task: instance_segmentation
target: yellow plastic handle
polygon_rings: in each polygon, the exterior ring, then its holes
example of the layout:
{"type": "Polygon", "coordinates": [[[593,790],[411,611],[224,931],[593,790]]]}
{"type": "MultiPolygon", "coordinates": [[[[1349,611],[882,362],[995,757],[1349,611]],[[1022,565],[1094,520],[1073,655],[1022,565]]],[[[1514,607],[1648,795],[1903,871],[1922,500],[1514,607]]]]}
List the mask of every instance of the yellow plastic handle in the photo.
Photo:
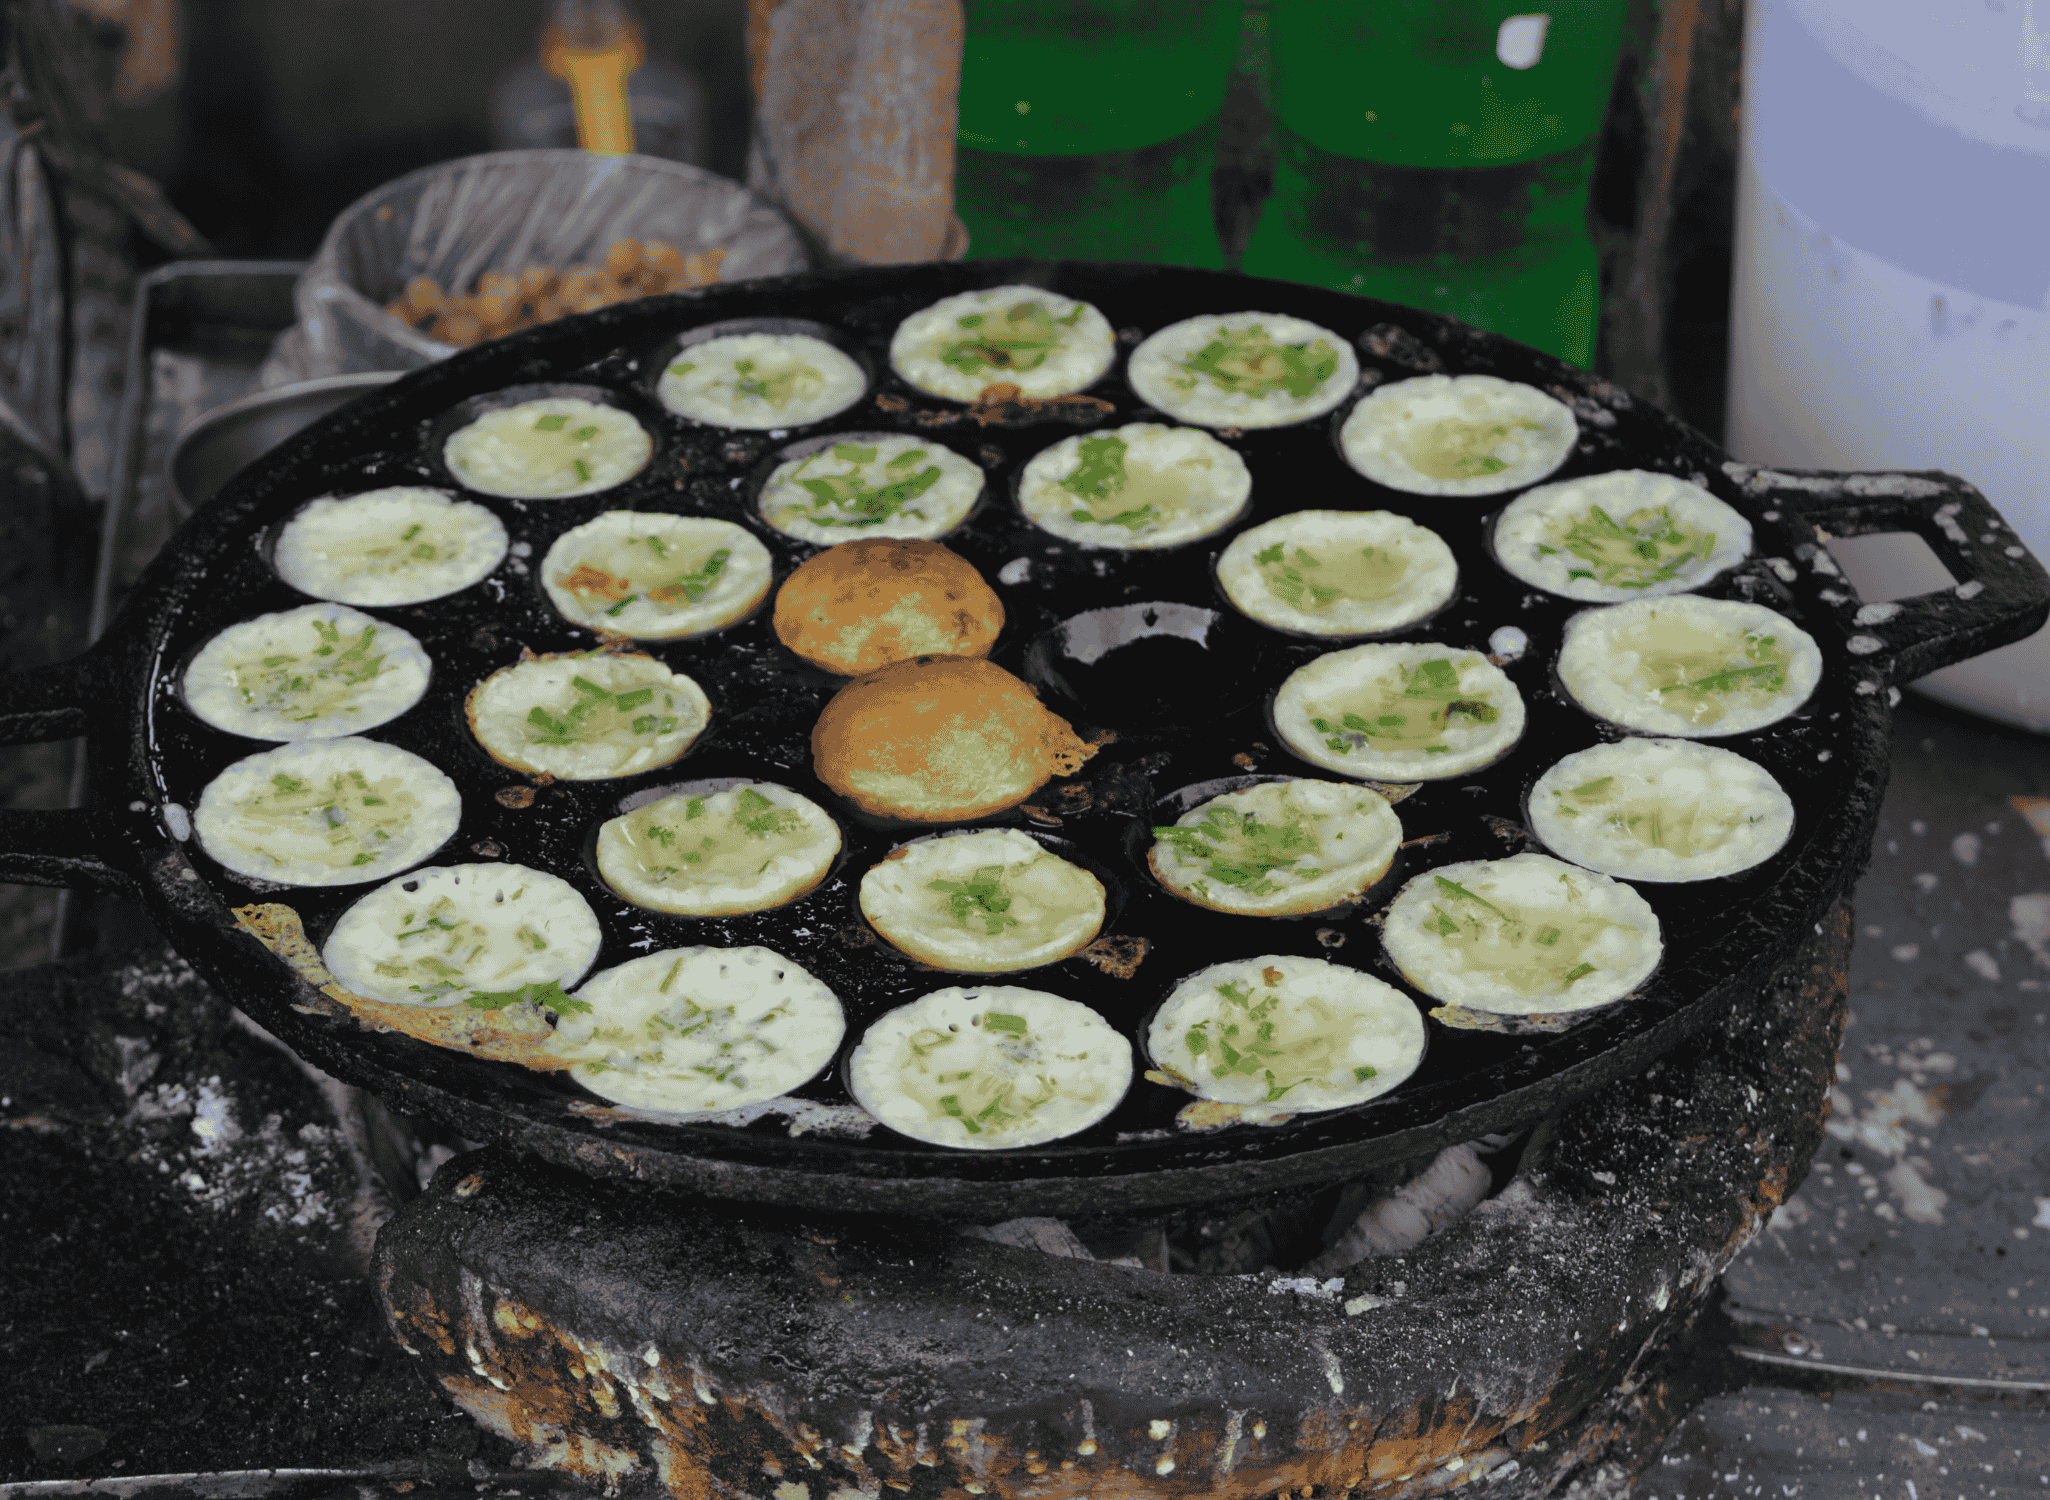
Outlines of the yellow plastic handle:
{"type": "Polygon", "coordinates": [[[571,90],[578,146],[597,154],[628,154],[635,146],[627,83],[644,58],[644,49],[636,28],[628,27],[609,45],[596,49],[570,48],[559,29],[552,26],[542,41],[542,61],[548,71],[566,80],[571,90]]]}

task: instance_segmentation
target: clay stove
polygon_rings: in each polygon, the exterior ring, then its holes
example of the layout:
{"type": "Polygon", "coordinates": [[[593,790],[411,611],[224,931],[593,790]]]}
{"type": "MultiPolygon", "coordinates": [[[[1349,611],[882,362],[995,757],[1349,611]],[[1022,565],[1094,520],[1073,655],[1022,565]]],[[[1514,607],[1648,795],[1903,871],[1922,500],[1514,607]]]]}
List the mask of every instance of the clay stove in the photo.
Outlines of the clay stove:
{"type": "Polygon", "coordinates": [[[1844,1013],[1850,917],[1840,906],[1773,983],[1714,1036],[1537,1124],[1506,1186],[1414,1250],[1366,1258],[1338,1273],[1165,1274],[998,1242],[940,1223],[778,1213],[585,1178],[492,1148],[454,1160],[381,1234],[376,1277],[393,1332],[432,1378],[483,1425],[524,1445],[533,1464],[569,1470],[612,1488],[752,1500],[903,1496],[1420,1496],[1480,1483],[1491,1496],[1543,1496],[1607,1463],[1617,1473],[1682,1412],[1684,1397],[1645,1370],[1709,1300],[1719,1272],[1800,1181],[1816,1148],[1844,1013]]]}

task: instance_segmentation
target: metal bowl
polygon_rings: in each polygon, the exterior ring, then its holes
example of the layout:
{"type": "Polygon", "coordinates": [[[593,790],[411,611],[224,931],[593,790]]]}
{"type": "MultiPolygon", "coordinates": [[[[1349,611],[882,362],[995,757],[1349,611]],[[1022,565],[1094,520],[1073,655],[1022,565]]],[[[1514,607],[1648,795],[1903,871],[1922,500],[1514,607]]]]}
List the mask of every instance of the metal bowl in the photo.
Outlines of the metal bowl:
{"type": "Polygon", "coordinates": [[[196,416],[177,436],[169,464],[171,506],[182,522],[239,472],[288,438],[364,393],[400,378],[402,371],[385,370],[329,376],[255,392],[196,416]]]}

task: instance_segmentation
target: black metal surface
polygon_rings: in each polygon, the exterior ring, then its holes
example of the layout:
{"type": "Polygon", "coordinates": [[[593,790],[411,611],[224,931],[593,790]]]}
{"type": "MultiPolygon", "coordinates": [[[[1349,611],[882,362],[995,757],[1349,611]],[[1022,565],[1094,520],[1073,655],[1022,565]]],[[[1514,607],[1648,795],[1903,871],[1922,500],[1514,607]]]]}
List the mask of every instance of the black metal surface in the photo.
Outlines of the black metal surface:
{"type": "MultiPolygon", "coordinates": [[[[1955,481],[1886,486],[1884,476],[1779,476],[1732,467],[1704,439],[1579,370],[1428,314],[1280,283],[1136,266],[995,262],[793,277],[629,305],[518,335],[418,373],[307,430],[226,488],[159,557],[113,633],[87,658],[5,686],[0,735],[33,738],[82,703],[104,801],[80,813],[0,821],[0,878],[138,888],[154,916],[204,974],[320,1066],[479,1138],[508,1140],[558,1162],[755,1201],[978,1218],[1157,1207],[1321,1181],[1518,1122],[1640,1067],[1750,994],[1861,868],[1884,779],[1889,685],[1899,676],[2028,634],[2050,599],[2034,561],[1955,539],[1999,534],[1985,501],[1955,481]],[[1124,979],[1077,959],[1009,978],[1089,1002],[1129,1033],[1177,980],[1211,962],[1269,952],[1332,958],[1384,976],[1372,910],[1286,921],[1223,917],[1175,902],[1134,865],[1126,834],[1181,787],[1247,773],[1304,773],[1264,727],[1265,697],[1320,646],[1262,631],[1223,606],[1210,567],[1227,536],[1157,555],[1095,555],[1032,530],[1008,503],[1010,476],[1032,454],[1078,428],[1142,416],[1117,367],[1094,391],[1116,410],[987,423],[880,374],[869,399],[832,422],[780,436],[703,428],[662,414],[645,392],[648,362],[698,325],[749,316],[801,317],[841,329],[885,372],[887,336],[901,318],[947,292],[1024,281],[1096,302],[1124,344],[1194,312],[1257,309],[1306,317],[1357,340],[1370,384],[1428,368],[1497,374],[1553,389],[1580,414],[1583,439],[1557,478],[1633,465],[1702,479],[1758,528],[1753,558],[1705,592],[1769,603],[1799,620],[1823,645],[1826,679],[1802,714],[1727,744],[1770,768],[1796,800],[1795,839],[1773,860],[1733,880],[1645,890],[1667,931],[1667,961],[1642,994],[1558,1036],[1507,1038],[1437,1028],[1424,1069],[1402,1088],[1362,1108],[1196,1138],[1171,1123],[1185,1096],[1143,1081],[1103,1125],[1047,1150],[953,1153],[877,1133],[864,1141],[789,1134],[787,1122],[676,1126],[596,1117],[573,1084],[295,1011],[301,982],[229,921],[230,906],[287,899],[317,940],[360,891],[292,892],[249,886],[162,830],[160,806],[191,803],[220,768],[262,746],[205,728],[177,701],[176,665],[225,624],[304,601],[271,573],[264,550],[273,527],[309,498],[394,483],[448,483],[434,440],[456,405],[534,382],[596,384],[652,426],[658,453],[640,476],[597,497],[541,501],[481,499],[529,550],[462,595],[376,613],[421,637],[437,665],[426,699],[375,735],[436,761],[464,791],[464,825],[438,863],[501,856],[562,874],[593,900],[606,936],[601,966],[667,945],[764,943],[799,960],[848,1002],[851,1041],[881,1011],[955,979],[910,965],[864,932],[851,896],[862,870],[902,835],[851,817],[809,774],[808,732],[834,683],[782,650],[762,613],[727,632],[644,648],[701,680],[714,701],[713,729],[678,766],[619,781],[547,785],[529,807],[505,807],[494,794],[518,780],[483,754],[462,725],[461,701],[474,682],[519,656],[592,644],[548,607],[530,570],[558,533],[610,508],[671,510],[737,519],[763,537],[782,573],[815,550],[760,527],[749,501],[774,450],[819,432],[888,429],[950,444],[990,474],[984,505],[949,542],[1000,587],[1011,618],[996,659],[1023,671],[1029,646],[1081,611],[1164,600],[1225,611],[1218,639],[1256,653],[1268,688],[1248,695],[1242,664],[1181,676],[1189,728],[1139,721],[1101,685],[1065,678],[1048,700],[1118,734],[1081,773],[1035,798],[1040,821],[1118,872],[1128,898],[1111,931],[1149,942],[1139,969],[1124,979]],[[584,860],[589,830],[636,792],[720,775],[783,781],[840,813],[851,854],[817,892],[779,911],[706,923],[645,912],[611,896],[584,860]],[[1869,631],[1800,514],[1823,510],[1842,534],[1908,523],[1950,553],[1975,595],[1918,601],[1869,631]],[[1886,492],[1877,510],[1839,503],[1830,485],[1886,492]],[[998,581],[1022,557],[1024,581],[998,581]]],[[[1408,837],[1445,836],[1411,851],[1410,870],[1511,852],[1523,794],[1553,760],[1606,736],[1553,691],[1550,665],[1571,603],[1524,591],[1486,557],[1484,521],[1502,503],[1425,499],[1376,487],[1341,463],[1332,437],[1345,412],[1299,427],[1229,436],[1256,476],[1248,525],[1303,506],[1381,508],[1409,514],[1446,537],[1463,569],[1460,595],[1416,637],[1479,650],[1505,624],[1527,632],[1531,650],[1507,668],[1530,707],[1524,744],[1493,769],[1418,791],[1397,807],[1408,837]]],[[[832,1071],[802,1093],[825,1103],[845,1100],[832,1071]]]]}

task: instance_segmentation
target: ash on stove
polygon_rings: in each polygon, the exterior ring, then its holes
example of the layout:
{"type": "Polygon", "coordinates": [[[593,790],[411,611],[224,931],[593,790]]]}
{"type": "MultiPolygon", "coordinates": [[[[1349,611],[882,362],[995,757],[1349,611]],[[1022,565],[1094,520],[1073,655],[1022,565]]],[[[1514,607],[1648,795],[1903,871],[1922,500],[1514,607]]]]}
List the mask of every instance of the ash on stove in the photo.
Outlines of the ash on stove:
{"type": "Polygon", "coordinates": [[[0,1483],[403,1461],[411,1473],[462,1478],[473,1459],[503,1469],[513,1453],[422,1385],[382,1328],[366,1269],[373,1235],[404,1189],[419,1144],[377,1103],[310,1072],[243,1021],[178,958],[150,949],[112,963],[91,958],[12,972],[0,997],[0,1138],[6,1154],[6,1189],[0,1199],[0,1448],[0,1483]]]}

